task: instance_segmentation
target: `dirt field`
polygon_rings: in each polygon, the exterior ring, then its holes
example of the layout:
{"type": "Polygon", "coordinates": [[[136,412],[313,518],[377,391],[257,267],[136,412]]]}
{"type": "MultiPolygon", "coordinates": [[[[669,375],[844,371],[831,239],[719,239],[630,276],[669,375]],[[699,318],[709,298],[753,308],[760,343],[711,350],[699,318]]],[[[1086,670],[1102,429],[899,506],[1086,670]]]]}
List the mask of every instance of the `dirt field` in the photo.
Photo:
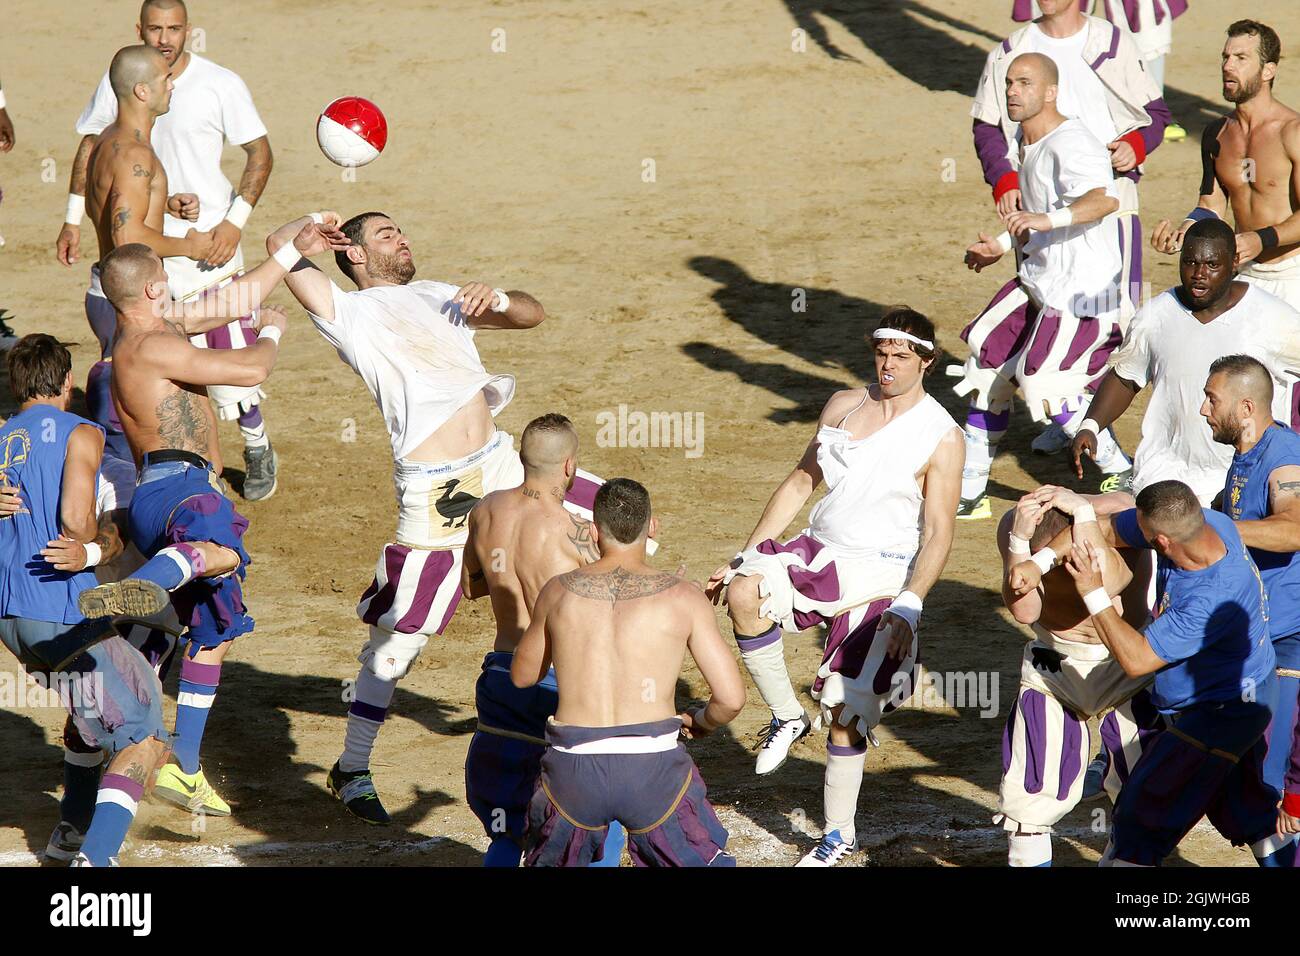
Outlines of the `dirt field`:
{"type": "MultiPolygon", "coordinates": [[[[500,2],[392,0],[368,18],[338,0],[192,0],[191,24],[203,29],[203,54],[243,75],[269,128],[277,166],[243,239],[254,261],[267,231],[314,208],[388,211],[411,236],[420,277],[484,281],[534,292],[551,316],[536,332],[480,336],[486,367],[519,375],[519,395],[498,422],[517,436],[530,417],[556,409],[574,418],[584,438],[582,466],[607,476],[631,475],[650,487],[663,526],[660,565],[703,578],[742,544],[772,489],[799,457],[828,393],[870,377],[863,337],[886,305],[905,301],[935,317],[956,362],[967,354],[956,335],[1010,273],[1007,264],[979,277],[960,266],[963,247],[996,220],[970,141],[969,101],[987,50],[1010,31],[1007,0],[724,0],[718,3],[531,0],[500,2]],[[344,93],[371,96],[386,110],[391,132],[386,154],[347,183],[316,149],[313,123],[322,104],[344,93]],[[618,409],[704,414],[703,449],[597,447],[598,414],[618,409]],[[808,30],[806,51],[791,49],[796,28],[808,30]],[[505,52],[491,52],[495,29],[504,30],[505,52]]],[[[343,680],[354,677],[363,631],[352,609],[395,522],[390,445],[365,389],[295,306],[265,413],[281,462],[280,490],[269,502],[238,504],[251,521],[248,601],[258,628],[231,651],[204,745],[206,771],[236,812],[195,832],[189,816],[160,806],[143,807],[124,864],[476,864],[487,841],[464,801],[463,758],[475,723],[472,688],[494,627],[486,606],[465,605],[399,688],[372,765],[395,825],[380,831],[353,821],[323,787],[344,735],[343,680]]],[[[962,523],[947,572],[926,603],[923,661],[938,675],[977,672],[997,681],[996,714],[934,706],[893,715],[868,760],[858,825],[869,865],[996,865],[1005,861],[1005,838],[990,822],[1000,770],[999,733],[1014,695],[1023,632],[1000,607],[992,522],[962,523]]],[[[19,333],[48,330],[72,342],[80,379],[96,356],[82,306],[89,259],[67,271],[53,259],[79,111],[117,46],[133,41],[136,3],[6,0],[0,68],[19,145],[1,160],[0,299],[19,333]]],[[[810,846],[820,824],[824,735],[807,737],[776,776],[753,776],[753,737],[769,717],[751,688],[752,702],[729,732],[691,746],[742,864],[790,865],[810,846]]],[[[1146,226],[1195,202],[1201,130],[1218,104],[1218,54],[1229,15],[1223,4],[1200,2],[1178,23],[1166,97],[1191,136],[1154,153],[1142,188],[1146,226]]],[[[0,864],[33,865],[58,817],[60,711],[0,709],[0,864]]],[[[1030,456],[1031,424],[1019,413],[994,472],[995,514],[1035,483],[1070,479],[1063,463],[1030,456]]],[[[1093,863],[1104,843],[1104,803],[1081,806],[1063,823],[1055,857],[1063,865],[1093,863]]],[[[1179,851],[1190,864],[1252,865],[1203,823],[1179,851]]],[[[805,693],[821,653],[814,633],[786,637],[795,685],[805,693]]],[[[1292,0],[1256,0],[1249,12],[1297,43],[1300,16],[1292,0]]],[[[1173,260],[1148,254],[1146,278],[1157,291],[1176,281],[1173,260]]],[[[1284,60],[1278,95],[1300,101],[1295,73],[1284,60]]],[[[930,387],[955,415],[960,407],[940,372],[930,387]]],[[[228,464],[240,464],[237,430],[222,426],[228,464]]],[[[1138,435],[1136,410],[1117,429],[1130,452],[1138,435]]],[[[244,154],[228,150],[229,177],[236,182],[244,154]]],[[[679,698],[702,689],[689,670],[679,698]]]]}

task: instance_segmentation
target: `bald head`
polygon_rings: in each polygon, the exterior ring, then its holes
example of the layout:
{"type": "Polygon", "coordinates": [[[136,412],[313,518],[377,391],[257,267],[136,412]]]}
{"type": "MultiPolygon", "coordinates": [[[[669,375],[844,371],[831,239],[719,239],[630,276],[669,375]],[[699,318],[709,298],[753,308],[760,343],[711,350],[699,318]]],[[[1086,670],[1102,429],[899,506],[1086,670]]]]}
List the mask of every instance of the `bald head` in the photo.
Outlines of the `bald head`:
{"type": "Polygon", "coordinates": [[[566,461],[575,457],[578,449],[578,438],[576,430],[568,418],[560,414],[552,413],[535,419],[526,427],[521,439],[520,456],[527,475],[534,476],[543,476],[557,473],[562,470],[566,461]]]}
{"type": "Polygon", "coordinates": [[[1059,77],[1057,65],[1051,58],[1039,53],[1025,53],[1015,58],[1008,68],[1005,91],[1007,114],[1012,121],[1023,124],[1034,119],[1046,111],[1046,120],[1055,115],[1056,90],[1059,77]]]}
{"type": "Polygon", "coordinates": [[[1038,80],[1049,86],[1059,85],[1059,70],[1054,61],[1047,55],[1035,52],[1022,54],[1014,59],[1009,68],[1008,75],[1018,68],[1029,71],[1038,80]]]}
{"type": "Polygon", "coordinates": [[[101,262],[101,283],[105,295],[118,312],[123,311],[133,303],[145,297],[145,287],[151,282],[165,279],[161,261],[149,246],[142,243],[128,243],[113,250],[101,262]]]}
{"type": "Polygon", "coordinates": [[[168,67],[164,58],[158,51],[149,46],[142,44],[123,48],[114,56],[109,71],[110,83],[114,93],[120,100],[131,96],[136,86],[142,84],[152,87],[158,80],[168,72],[168,67]]]}

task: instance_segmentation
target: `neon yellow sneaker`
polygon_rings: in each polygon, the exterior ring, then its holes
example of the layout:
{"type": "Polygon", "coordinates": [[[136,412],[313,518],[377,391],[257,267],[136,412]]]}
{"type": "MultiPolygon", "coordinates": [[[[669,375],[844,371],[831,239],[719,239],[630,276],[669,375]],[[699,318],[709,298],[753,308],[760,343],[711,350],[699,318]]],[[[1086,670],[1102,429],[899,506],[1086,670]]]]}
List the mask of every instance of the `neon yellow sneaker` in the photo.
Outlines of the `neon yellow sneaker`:
{"type": "Polygon", "coordinates": [[[194,774],[185,774],[178,765],[169,763],[159,771],[153,794],[159,798],[191,812],[219,816],[228,816],[232,812],[229,804],[220,797],[208,782],[201,768],[194,774]]]}
{"type": "Polygon", "coordinates": [[[1171,122],[1165,129],[1163,135],[1163,140],[1167,142],[1179,142],[1185,140],[1188,136],[1186,129],[1177,123],[1171,122]]]}
{"type": "Polygon", "coordinates": [[[957,520],[978,520],[991,518],[991,504],[988,495],[983,495],[976,499],[960,499],[956,516],[957,520]]]}

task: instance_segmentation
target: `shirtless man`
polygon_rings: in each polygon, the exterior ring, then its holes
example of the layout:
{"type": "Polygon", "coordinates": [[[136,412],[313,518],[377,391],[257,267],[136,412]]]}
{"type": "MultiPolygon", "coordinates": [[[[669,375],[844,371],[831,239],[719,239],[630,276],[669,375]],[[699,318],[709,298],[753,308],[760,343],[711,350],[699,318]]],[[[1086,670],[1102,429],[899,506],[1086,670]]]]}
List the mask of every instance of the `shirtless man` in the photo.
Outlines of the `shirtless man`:
{"type": "MultiPolygon", "coordinates": [[[[998,547],[1004,563],[1003,600],[1017,622],[1031,627],[1035,637],[1024,647],[1018,702],[1009,714],[1003,737],[1003,772],[995,821],[1008,831],[1009,866],[1051,866],[1052,856],[1051,829],[1085,797],[1085,767],[1089,750],[1088,718],[1100,716],[1105,788],[1113,799],[1142,751],[1139,731],[1153,727],[1158,717],[1145,689],[1150,677],[1129,678],[1102,644],[1088,612],[1065,569],[1048,570],[1034,588],[1020,577],[1015,566],[1034,554],[1043,567],[1052,567],[1044,546],[1072,523],[1068,514],[1047,504],[1059,489],[1047,485],[1022,497],[1016,508],[1005,515],[998,529],[998,547]]],[[[1146,574],[1137,554],[1106,548],[1102,553],[1104,586],[1127,621],[1139,628],[1145,621],[1146,574]]],[[[1117,512],[1132,506],[1132,496],[1119,492],[1088,499],[1088,506],[1075,511],[1074,521],[1085,521],[1088,514],[1117,512]]]]}
{"type": "MultiPolygon", "coordinates": [[[[484,866],[519,866],[528,802],[535,788],[547,722],[558,704],[554,674],[550,672],[536,687],[518,690],[508,678],[513,653],[528,626],[532,609],[543,586],[556,575],[572,571],[598,559],[588,522],[567,510],[564,503],[577,475],[578,435],[569,419],[554,412],[532,420],[522,433],[520,453],[525,478],[521,486],[488,494],[470,512],[462,573],[462,594],[471,600],[489,595],[497,626],[493,651],[486,656],[476,688],[477,728],[465,759],[467,801],[484,826],[491,844],[484,858],[484,866]]],[[[618,866],[621,853],[621,831],[614,833],[614,824],[601,865],[618,866]]]]}
{"type": "Polygon", "coordinates": [[[181,665],[174,752],[178,764],[162,768],[155,793],[190,810],[226,816],[231,810],[207,782],[199,763],[199,747],[219,681],[221,662],[234,638],[253,629],[253,621],[245,612],[240,583],[250,560],[241,543],[248,521],[236,513],[211,463],[204,457],[215,443],[216,421],[203,389],[210,384],[257,385],[270,374],[287,319],[280,309],[263,310],[258,341],[245,349],[217,350],[196,348],[187,337],[254,310],[302,256],[347,244],[341,233],[308,220],[282,252],[200,302],[181,305],[172,300],[161,258],[146,245],[130,242],[111,251],[102,262],[104,291],[117,313],[112,393],[140,475],[129,509],[130,538],[149,560],[129,578],[82,592],[81,609],[89,618],[114,614],[149,615],[162,609],[171,591],[171,602],[186,630],[187,654],[181,665]]]}
{"type": "Polygon", "coordinates": [[[1223,97],[1236,106],[1232,113],[1206,127],[1202,139],[1203,175],[1198,203],[1178,227],[1161,220],[1152,236],[1152,246],[1163,253],[1177,253],[1181,248],[1184,235],[1195,221],[1210,218],[1224,219],[1230,206],[1237,234],[1235,260],[1243,278],[1300,309],[1300,186],[1300,114],[1274,98],[1272,89],[1281,55],[1279,36],[1270,27],[1252,20],[1240,20],[1230,25],[1222,55],[1223,97]]]}
{"type": "Polygon", "coordinates": [[[646,541],[656,530],[647,489],[631,479],[615,479],[601,486],[594,501],[592,537],[601,557],[596,562],[553,579],[541,590],[527,629],[516,650],[510,672],[515,687],[530,687],[545,679],[553,665],[560,698],[556,715],[548,722],[539,782],[528,811],[525,864],[529,866],[581,866],[601,857],[608,825],[617,820],[628,830],[630,856],[637,866],[734,866],[734,858],[723,852],[728,836],[708,803],[703,782],[679,735],[704,736],[731,721],[744,706],[745,694],[739,671],[720,634],[711,606],[697,587],[679,576],[656,571],[646,563],[646,541]],[[705,707],[676,714],[672,695],[688,649],[713,693],[705,707]]]}

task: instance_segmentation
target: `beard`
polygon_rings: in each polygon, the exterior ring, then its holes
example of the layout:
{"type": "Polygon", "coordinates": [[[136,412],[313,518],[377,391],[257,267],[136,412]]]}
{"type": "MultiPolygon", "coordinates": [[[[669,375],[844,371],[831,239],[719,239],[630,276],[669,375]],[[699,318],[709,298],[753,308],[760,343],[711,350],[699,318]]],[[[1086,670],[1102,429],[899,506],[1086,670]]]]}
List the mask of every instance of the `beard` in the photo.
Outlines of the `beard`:
{"type": "Polygon", "coordinates": [[[1252,99],[1259,91],[1262,85],[1262,76],[1257,75],[1254,79],[1246,80],[1239,80],[1236,89],[1231,91],[1225,88],[1223,94],[1226,101],[1235,104],[1243,103],[1252,99]]]}
{"type": "Polygon", "coordinates": [[[385,255],[377,253],[368,253],[366,264],[366,272],[372,278],[401,285],[407,284],[415,275],[416,269],[413,259],[403,259],[400,254],[392,255],[385,255]]]}
{"type": "Polygon", "coordinates": [[[1212,426],[1212,436],[1215,442],[1222,444],[1235,446],[1241,438],[1243,427],[1241,421],[1230,419],[1216,426],[1212,426]]]}

